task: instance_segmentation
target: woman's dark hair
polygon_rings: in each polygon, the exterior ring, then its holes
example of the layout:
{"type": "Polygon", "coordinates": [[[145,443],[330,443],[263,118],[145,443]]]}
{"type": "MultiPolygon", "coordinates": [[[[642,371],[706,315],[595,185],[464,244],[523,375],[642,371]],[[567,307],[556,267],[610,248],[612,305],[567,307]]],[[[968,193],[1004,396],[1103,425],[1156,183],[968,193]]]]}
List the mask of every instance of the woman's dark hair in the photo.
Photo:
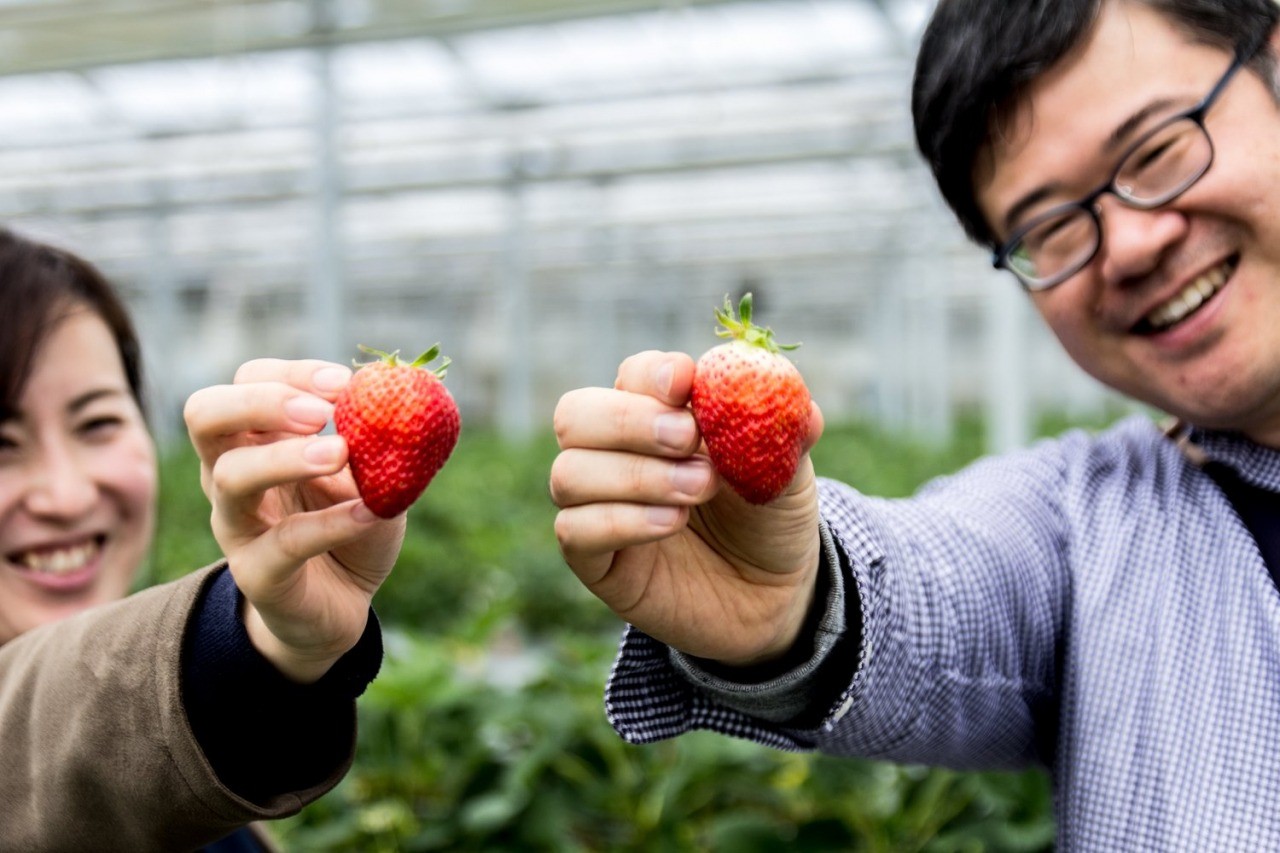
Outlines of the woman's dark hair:
{"type": "MultiPolygon", "coordinates": [[[[933,173],[942,195],[956,214],[967,235],[978,244],[994,245],[995,237],[974,199],[973,174],[977,160],[995,131],[1006,122],[1030,84],[1058,62],[1089,33],[1102,3],[1119,0],[940,0],[922,39],[915,72],[912,105],[917,146],[933,173]]],[[[1160,13],[1196,41],[1230,50],[1272,30],[1280,13],[1274,0],[1136,0],[1160,13]]],[[[1255,67],[1269,79],[1275,59],[1268,49],[1259,52],[1255,67]]]]}
{"type": "Polygon", "coordinates": [[[116,343],[132,395],[144,411],[141,347],[128,312],[116,290],[96,267],[71,252],[21,236],[0,226],[0,366],[0,421],[14,415],[41,345],[59,322],[75,310],[87,308],[99,316],[107,325],[116,343]]]}

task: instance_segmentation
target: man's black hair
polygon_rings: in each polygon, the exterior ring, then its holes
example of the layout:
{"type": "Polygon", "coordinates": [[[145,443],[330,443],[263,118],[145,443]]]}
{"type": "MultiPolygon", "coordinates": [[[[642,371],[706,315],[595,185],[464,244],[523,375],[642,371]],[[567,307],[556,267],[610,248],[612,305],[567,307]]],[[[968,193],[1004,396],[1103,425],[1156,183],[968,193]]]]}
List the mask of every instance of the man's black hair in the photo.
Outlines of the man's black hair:
{"type": "MultiPolygon", "coordinates": [[[[1228,50],[1274,28],[1280,9],[1274,0],[940,0],[922,39],[915,72],[912,101],[917,146],[928,164],[944,198],[956,214],[967,235],[977,243],[993,247],[996,237],[977,206],[973,184],[974,166],[992,135],[1008,118],[1029,85],[1060,60],[1089,34],[1103,2],[1135,2],[1154,8],[1194,40],[1228,50]]],[[[1262,50],[1257,67],[1269,74],[1274,57],[1262,50]]]]}

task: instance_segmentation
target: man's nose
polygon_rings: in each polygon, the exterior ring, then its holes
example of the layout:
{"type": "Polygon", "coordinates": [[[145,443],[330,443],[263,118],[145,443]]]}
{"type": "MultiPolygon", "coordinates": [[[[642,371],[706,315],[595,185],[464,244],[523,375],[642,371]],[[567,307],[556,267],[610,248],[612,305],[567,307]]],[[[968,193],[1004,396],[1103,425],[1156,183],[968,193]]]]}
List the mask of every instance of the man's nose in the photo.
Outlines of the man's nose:
{"type": "Polygon", "coordinates": [[[1119,286],[1146,277],[1158,268],[1167,251],[1181,240],[1187,232],[1188,224],[1186,216],[1174,208],[1139,209],[1131,207],[1114,198],[1104,196],[1096,204],[1103,238],[1100,251],[1102,274],[1108,283],[1119,286]]]}

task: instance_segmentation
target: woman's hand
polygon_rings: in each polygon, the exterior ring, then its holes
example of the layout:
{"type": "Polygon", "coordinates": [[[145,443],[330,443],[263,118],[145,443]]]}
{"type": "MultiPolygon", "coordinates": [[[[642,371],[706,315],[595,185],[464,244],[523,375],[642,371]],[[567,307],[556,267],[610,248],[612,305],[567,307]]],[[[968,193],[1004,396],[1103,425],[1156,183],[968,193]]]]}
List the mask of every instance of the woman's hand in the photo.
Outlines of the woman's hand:
{"type": "Polygon", "coordinates": [[[333,402],[353,373],[349,368],[328,362],[263,359],[248,362],[238,370],[232,384],[201,389],[189,397],[183,415],[201,463],[201,484],[212,505],[211,529],[247,602],[243,618],[251,641],[283,674],[299,682],[315,681],[356,644],[365,629],[372,597],[391,571],[404,539],[405,519],[379,520],[361,501],[348,467],[346,441],[338,435],[318,435],[332,417],[333,402]]]}

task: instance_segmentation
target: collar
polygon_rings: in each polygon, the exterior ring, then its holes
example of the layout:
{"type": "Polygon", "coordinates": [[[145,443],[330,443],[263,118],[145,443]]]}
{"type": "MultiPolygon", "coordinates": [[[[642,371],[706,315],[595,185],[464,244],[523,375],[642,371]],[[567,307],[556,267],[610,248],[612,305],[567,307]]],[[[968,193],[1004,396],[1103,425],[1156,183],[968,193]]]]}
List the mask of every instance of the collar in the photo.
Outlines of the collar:
{"type": "Polygon", "coordinates": [[[1166,425],[1165,433],[1196,466],[1201,467],[1207,462],[1215,462],[1233,469],[1240,478],[1256,486],[1272,491],[1280,492],[1280,451],[1256,443],[1236,431],[1210,430],[1177,421],[1166,425]]]}

